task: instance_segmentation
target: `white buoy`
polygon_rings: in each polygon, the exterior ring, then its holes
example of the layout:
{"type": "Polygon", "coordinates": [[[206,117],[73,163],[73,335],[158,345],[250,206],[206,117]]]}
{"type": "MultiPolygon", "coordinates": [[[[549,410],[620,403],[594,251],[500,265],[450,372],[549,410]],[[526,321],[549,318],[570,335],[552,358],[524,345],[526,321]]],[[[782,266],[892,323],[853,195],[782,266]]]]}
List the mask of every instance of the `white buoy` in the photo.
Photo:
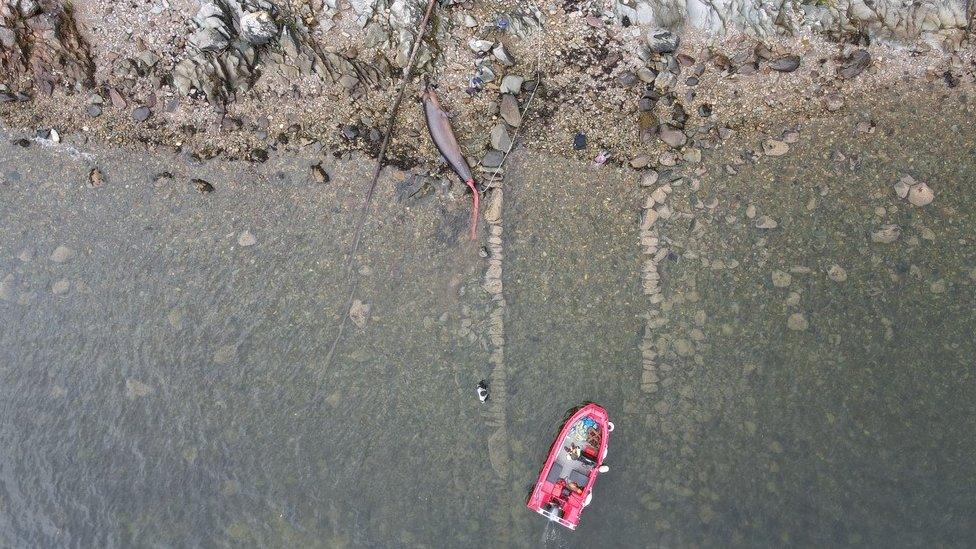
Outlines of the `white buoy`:
{"type": "Polygon", "coordinates": [[[609,432],[613,432],[615,427],[613,422],[612,421],[608,421],[607,423],[609,432]]]}
{"type": "Polygon", "coordinates": [[[584,507],[589,505],[592,499],[592,492],[591,492],[589,493],[588,493],[583,504],[584,507]]]}
{"type": "Polygon", "coordinates": [[[601,473],[605,473],[609,471],[610,470],[609,466],[605,465],[603,465],[599,467],[598,471],[601,473]]]}

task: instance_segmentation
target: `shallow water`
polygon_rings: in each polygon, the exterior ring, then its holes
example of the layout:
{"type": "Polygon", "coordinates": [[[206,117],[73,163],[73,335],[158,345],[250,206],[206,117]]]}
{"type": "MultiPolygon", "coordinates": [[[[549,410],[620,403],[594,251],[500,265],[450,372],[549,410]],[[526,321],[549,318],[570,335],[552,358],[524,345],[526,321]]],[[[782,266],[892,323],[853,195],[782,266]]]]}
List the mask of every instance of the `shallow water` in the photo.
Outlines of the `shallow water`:
{"type": "Polygon", "coordinates": [[[504,216],[505,388],[482,407],[473,393],[477,380],[491,377],[486,320],[495,305],[480,287],[486,261],[463,238],[468,209],[459,185],[408,205],[395,203],[392,172],[384,176],[359,261],[360,297],[373,306],[364,330],[349,326],[333,365],[324,364],[345,298],[344,257],[371,165],[339,161],[327,186],[308,181],[307,165],[322,158],[314,151],[285,152],[256,167],[95,148],[91,162],[56,148],[0,146],[0,546],[421,546],[870,545],[874,546],[965,545],[975,532],[970,488],[976,478],[974,355],[974,133],[965,104],[932,100],[899,111],[870,107],[804,128],[789,156],[741,166],[733,177],[719,169],[738,149],[714,151],[698,192],[677,184],[669,202],[684,216],[659,226],[674,254],[663,269],[662,325],[652,333],[664,349],[658,391],[643,393],[639,347],[651,305],[641,291],[637,217],[645,196],[630,172],[520,154],[508,170],[504,216]],[[555,528],[523,507],[525,498],[565,411],[589,399],[603,404],[615,422],[608,462],[577,533],[555,528]],[[904,172],[931,183],[937,199],[921,211],[896,198],[890,187],[904,172]],[[899,223],[903,234],[895,245],[874,244],[868,235],[883,223],[899,223]],[[748,203],[779,221],[778,229],[759,231],[744,215],[748,203]],[[95,190],[84,185],[92,161],[104,171],[108,182],[95,190]],[[773,286],[769,273],[799,267],[787,289],[773,286]],[[810,324],[806,331],[787,330],[786,317],[801,311],[810,324]],[[216,192],[201,196],[187,182],[193,176],[213,182],[216,192]],[[852,129],[861,116],[876,120],[876,133],[860,135],[852,129]],[[823,274],[833,263],[845,267],[848,280],[836,283],[823,274]],[[60,244],[76,252],[67,262],[50,260],[60,244]],[[258,240],[252,247],[237,243],[246,229],[258,240]],[[153,175],[166,169],[175,177],[154,182],[153,175]],[[715,208],[695,207],[715,197],[715,208]]]}

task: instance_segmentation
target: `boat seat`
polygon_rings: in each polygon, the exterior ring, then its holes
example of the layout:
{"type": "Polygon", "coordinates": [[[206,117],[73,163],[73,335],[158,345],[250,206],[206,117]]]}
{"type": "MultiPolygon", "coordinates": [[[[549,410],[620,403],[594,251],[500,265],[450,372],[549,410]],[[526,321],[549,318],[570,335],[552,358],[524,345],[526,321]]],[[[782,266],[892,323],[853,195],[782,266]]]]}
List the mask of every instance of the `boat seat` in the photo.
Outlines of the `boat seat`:
{"type": "Polygon", "coordinates": [[[576,469],[575,469],[570,472],[568,479],[569,482],[574,482],[581,487],[585,487],[588,482],[589,478],[588,474],[576,469]]]}
{"type": "Polygon", "coordinates": [[[561,478],[562,472],[562,466],[559,462],[554,462],[546,478],[546,482],[555,483],[561,478]]]}

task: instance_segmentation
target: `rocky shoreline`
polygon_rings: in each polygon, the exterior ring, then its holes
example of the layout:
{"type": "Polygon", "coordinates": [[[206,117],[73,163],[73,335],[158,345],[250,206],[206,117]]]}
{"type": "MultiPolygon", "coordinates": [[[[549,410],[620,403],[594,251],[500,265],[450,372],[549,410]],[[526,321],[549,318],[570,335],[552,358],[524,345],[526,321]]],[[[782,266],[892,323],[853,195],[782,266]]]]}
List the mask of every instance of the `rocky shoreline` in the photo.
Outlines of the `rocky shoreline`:
{"type": "MultiPolygon", "coordinates": [[[[702,153],[731,138],[748,143],[842,109],[850,96],[880,93],[896,85],[905,93],[970,87],[976,78],[966,15],[954,2],[922,4],[894,19],[862,17],[862,32],[852,34],[846,24],[824,25],[837,6],[819,13],[809,5],[783,2],[780,16],[748,14],[729,3],[720,30],[688,12],[684,18],[670,17],[667,5],[624,0],[607,9],[588,1],[537,8],[490,2],[478,6],[448,2],[438,8],[419,61],[421,75],[411,85],[415,94],[426,79],[437,84],[471,165],[494,171],[515,127],[521,127],[522,142],[538,150],[647,170],[701,163],[702,153]],[[539,95],[537,106],[521,120],[527,90],[539,95]],[[871,38],[906,40],[897,48],[871,38]]],[[[121,145],[140,144],[171,149],[203,160],[217,156],[262,162],[270,150],[320,145],[338,156],[355,149],[376,155],[390,98],[423,8],[419,2],[343,2],[275,3],[268,0],[218,0],[167,2],[140,9],[79,1],[70,5],[51,0],[4,0],[0,5],[0,62],[10,77],[0,86],[0,117],[12,131],[58,135],[74,145],[92,140],[121,145]]],[[[401,111],[389,154],[394,165],[447,175],[427,137],[420,111],[408,102],[401,111]]]]}

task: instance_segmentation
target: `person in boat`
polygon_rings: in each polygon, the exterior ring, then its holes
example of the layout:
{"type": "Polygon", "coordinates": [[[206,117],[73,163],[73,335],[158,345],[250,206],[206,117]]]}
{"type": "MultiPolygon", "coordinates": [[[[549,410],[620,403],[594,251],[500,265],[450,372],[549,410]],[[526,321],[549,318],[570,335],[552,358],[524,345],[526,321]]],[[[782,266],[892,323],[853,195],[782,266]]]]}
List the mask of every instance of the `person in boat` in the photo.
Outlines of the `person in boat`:
{"type": "Polygon", "coordinates": [[[566,485],[567,488],[579,496],[583,493],[583,489],[577,483],[573,481],[569,481],[566,485]]]}
{"type": "Polygon", "coordinates": [[[582,450],[579,446],[573,444],[571,448],[568,451],[568,457],[572,460],[579,460],[582,450]]]}

